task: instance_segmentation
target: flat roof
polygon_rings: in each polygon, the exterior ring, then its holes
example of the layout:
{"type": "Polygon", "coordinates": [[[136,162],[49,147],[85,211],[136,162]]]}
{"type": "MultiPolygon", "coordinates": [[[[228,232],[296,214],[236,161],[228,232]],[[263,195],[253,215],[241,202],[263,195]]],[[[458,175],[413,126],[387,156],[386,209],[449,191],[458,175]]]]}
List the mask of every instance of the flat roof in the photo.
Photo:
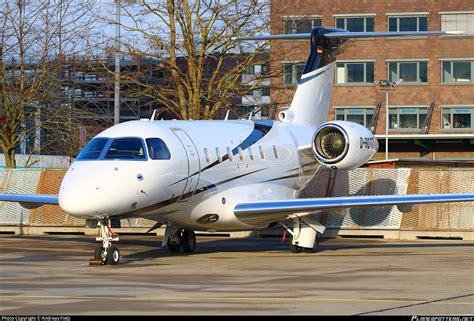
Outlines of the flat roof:
{"type": "Polygon", "coordinates": [[[363,167],[474,167],[474,161],[470,160],[440,160],[416,159],[407,159],[400,158],[396,159],[380,160],[374,161],[370,161],[363,167]]]}
{"type": "MultiPolygon", "coordinates": [[[[387,139],[474,139],[474,134],[437,134],[433,135],[427,134],[389,134],[387,139]]],[[[380,135],[381,134],[374,136],[378,139],[384,139],[387,137],[384,135],[380,135]]]]}

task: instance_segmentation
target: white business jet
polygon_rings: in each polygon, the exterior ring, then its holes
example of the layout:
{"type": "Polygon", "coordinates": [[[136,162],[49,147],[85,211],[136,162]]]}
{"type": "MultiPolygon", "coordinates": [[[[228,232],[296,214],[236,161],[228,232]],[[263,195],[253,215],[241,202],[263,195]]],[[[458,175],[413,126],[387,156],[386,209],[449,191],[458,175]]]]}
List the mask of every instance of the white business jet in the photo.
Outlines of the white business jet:
{"type": "Polygon", "coordinates": [[[103,243],[95,250],[95,258],[107,264],[118,264],[120,257],[119,249],[111,243],[119,239],[110,224],[122,218],[141,217],[156,221],[154,228],[166,225],[163,243],[172,252],[193,252],[196,244],[195,231],[247,231],[261,229],[280,223],[292,237],[290,247],[292,253],[315,249],[317,233],[322,234],[326,228],[316,219],[315,213],[322,210],[338,210],[344,208],[396,205],[402,210],[410,210],[413,204],[474,201],[474,193],[463,194],[365,196],[298,199],[300,192],[322,168],[341,169],[353,169],[361,166],[371,159],[378,150],[378,142],[370,131],[359,124],[343,121],[327,121],[337,54],[344,43],[351,38],[424,35],[444,35],[448,32],[375,32],[357,33],[333,28],[315,27],[310,34],[304,34],[238,38],[238,40],[311,39],[311,52],[290,108],[279,114],[279,121],[226,120],[192,121],[157,121],[153,119],[121,123],[100,133],[87,144],[67,172],[61,184],[59,195],[24,195],[0,194],[0,200],[18,202],[28,208],[57,203],[66,213],[96,223],[101,234],[96,240],[103,243]],[[283,222],[292,219],[292,228],[283,222]]]}

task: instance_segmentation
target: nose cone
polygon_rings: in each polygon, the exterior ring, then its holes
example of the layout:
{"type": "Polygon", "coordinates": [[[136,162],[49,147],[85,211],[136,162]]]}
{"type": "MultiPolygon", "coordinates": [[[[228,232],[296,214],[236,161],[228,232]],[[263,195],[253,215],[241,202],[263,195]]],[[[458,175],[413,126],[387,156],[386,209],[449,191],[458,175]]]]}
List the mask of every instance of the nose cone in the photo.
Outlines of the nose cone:
{"type": "Polygon", "coordinates": [[[103,209],[101,208],[102,202],[99,201],[102,197],[100,180],[96,173],[94,173],[92,167],[88,170],[81,168],[77,168],[82,166],[75,166],[73,165],[66,174],[62,182],[59,193],[59,205],[64,212],[77,217],[85,217],[105,213],[100,213],[103,209]]]}
{"type": "Polygon", "coordinates": [[[84,218],[89,217],[105,215],[114,215],[122,213],[130,209],[136,195],[136,187],[129,181],[123,175],[114,164],[108,164],[96,162],[76,162],[71,167],[66,174],[61,185],[59,195],[59,205],[63,211],[71,215],[84,218]]]}

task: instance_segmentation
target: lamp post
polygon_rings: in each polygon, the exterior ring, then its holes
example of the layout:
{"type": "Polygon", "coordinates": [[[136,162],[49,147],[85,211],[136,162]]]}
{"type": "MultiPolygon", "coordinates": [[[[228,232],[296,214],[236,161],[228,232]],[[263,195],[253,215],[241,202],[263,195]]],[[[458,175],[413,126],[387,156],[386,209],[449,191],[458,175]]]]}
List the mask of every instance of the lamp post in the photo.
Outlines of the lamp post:
{"type": "Polygon", "coordinates": [[[121,123],[120,122],[120,0],[115,0],[116,10],[116,19],[115,42],[115,74],[114,95],[114,125],[121,123]]]}
{"type": "Polygon", "coordinates": [[[391,91],[395,91],[400,83],[404,80],[400,79],[398,81],[390,82],[387,80],[379,80],[374,82],[381,90],[385,91],[386,97],[386,102],[385,106],[386,114],[386,118],[385,139],[385,160],[388,160],[388,141],[389,119],[389,92],[391,91]]]}

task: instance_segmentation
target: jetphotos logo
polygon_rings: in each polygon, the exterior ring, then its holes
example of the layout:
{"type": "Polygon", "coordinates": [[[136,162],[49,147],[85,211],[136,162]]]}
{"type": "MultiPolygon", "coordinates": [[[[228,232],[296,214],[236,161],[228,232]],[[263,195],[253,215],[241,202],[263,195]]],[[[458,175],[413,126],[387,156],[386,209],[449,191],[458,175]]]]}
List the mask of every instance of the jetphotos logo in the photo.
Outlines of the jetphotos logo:
{"type": "Polygon", "coordinates": [[[474,316],[467,317],[457,316],[436,317],[430,316],[420,317],[416,316],[412,316],[411,321],[474,321],[474,316]]]}

